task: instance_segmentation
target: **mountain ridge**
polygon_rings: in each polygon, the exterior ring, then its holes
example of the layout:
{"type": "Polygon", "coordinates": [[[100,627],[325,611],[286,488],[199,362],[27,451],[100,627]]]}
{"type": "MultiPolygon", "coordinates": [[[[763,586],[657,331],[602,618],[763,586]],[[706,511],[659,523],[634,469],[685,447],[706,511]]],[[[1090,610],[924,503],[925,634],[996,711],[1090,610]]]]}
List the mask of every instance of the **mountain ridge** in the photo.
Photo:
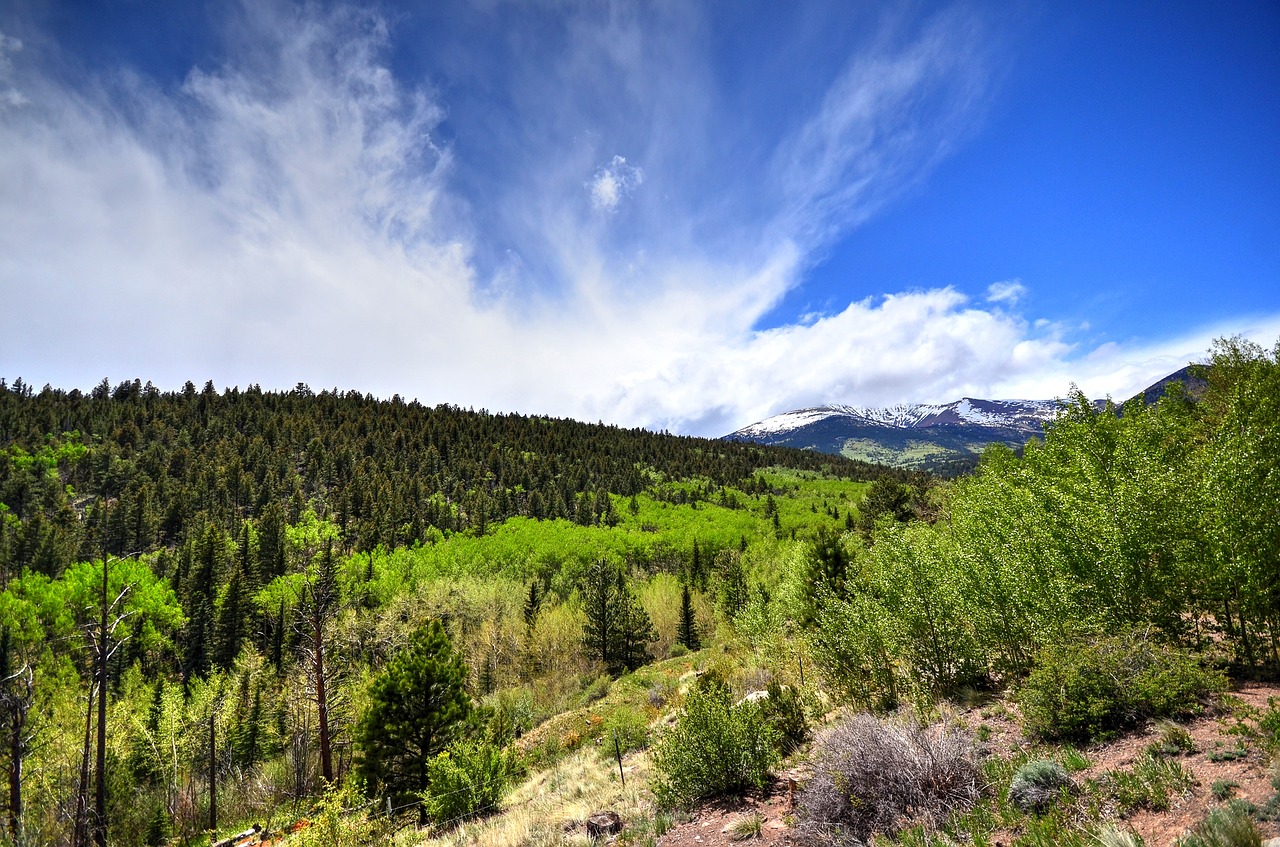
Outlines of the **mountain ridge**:
{"type": "MultiPolygon", "coordinates": [[[[726,440],[752,442],[811,450],[904,468],[953,475],[973,468],[985,447],[996,442],[1018,450],[1030,439],[1042,435],[1044,424],[1054,419],[1065,400],[993,400],[966,397],[947,403],[898,404],[886,407],[869,407],[845,404],[828,404],[780,413],[748,425],[722,437],[726,440]]],[[[1164,395],[1171,384],[1181,384],[1194,394],[1203,387],[1204,380],[1189,365],[1156,381],[1134,397],[1150,405],[1164,395]]],[[[1097,407],[1104,408],[1106,401],[1094,401],[1097,407]]]]}

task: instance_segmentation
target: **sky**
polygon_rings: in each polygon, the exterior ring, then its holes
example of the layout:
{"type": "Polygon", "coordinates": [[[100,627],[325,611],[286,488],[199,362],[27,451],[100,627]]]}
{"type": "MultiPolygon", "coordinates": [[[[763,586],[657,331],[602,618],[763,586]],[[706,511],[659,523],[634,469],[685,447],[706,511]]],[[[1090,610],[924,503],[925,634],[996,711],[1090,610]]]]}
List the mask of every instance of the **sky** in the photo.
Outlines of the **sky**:
{"type": "Polygon", "coordinates": [[[542,414],[713,437],[785,410],[827,403],[858,405],[1062,397],[1075,385],[1091,397],[1124,398],[1209,351],[1215,338],[1242,335],[1271,350],[1280,338],[1280,11],[1276,2],[841,2],[484,0],[361,4],[10,0],[0,8],[0,376],[69,390],[139,378],[171,391],[187,381],[289,390],[298,383],[496,411],[542,414]]]}

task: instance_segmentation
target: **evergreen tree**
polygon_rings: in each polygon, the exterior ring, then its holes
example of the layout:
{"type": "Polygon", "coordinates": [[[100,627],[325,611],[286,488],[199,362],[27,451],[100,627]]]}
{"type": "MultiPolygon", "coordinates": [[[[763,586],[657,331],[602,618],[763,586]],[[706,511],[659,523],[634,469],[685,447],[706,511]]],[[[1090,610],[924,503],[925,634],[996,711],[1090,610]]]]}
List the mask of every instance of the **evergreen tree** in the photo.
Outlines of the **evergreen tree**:
{"type": "Polygon", "coordinates": [[[531,629],[535,623],[542,600],[541,584],[538,579],[533,579],[530,584],[526,598],[523,611],[523,615],[526,627],[531,629]]]}
{"type": "Polygon", "coordinates": [[[622,603],[619,616],[620,626],[618,637],[618,647],[616,651],[621,668],[613,668],[615,672],[619,670],[633,671],[652,660],[647,646],[656,640],[657,636],[649,616],[637,599],[627,588],[624,581],[622,588],[622,603]]]}
{"type": "Polygon", "coordinates": [[[243,582],[239,566],[235,565],[217,613],[217,620],[214,632],[214,663],[221,668],[230,668],[239,654],[242,641],[247,633],[246,617],[249,613],[249,604],[244,594],[243,582]]]}
{"type": "Polygon", "coordinates": [[[837,598],[844,598],[851,560],[843,542],[841,534],[830,528],[823,526],[816,531],[808,547],[805,560],[806,578],[804,583],[805,619],[810,622],[816,613],[817,598],[822,590],[830,591],[837,598]]]}
{"type": "Polygon", "coordinates": [[[603,559],[599,559],[589,568],[585,576],[582,591],[584,610],[587,618],[584,626],[583,643],[589,656],[598,660],[608,668],[618,664],[616,653],[621,623],[619,617],[621,572],[603,559]]]}
{"type": "Polygon", "coordinates": [[[439,622],[433,620],[430,625],[414,633],[406,649],[398,653],[374,680],[370,688],[370,704],[355,732],[357,749],[356,772],[369,793],[385,793],[396,803],[403,803],[427,787],[429,761],[454,739],[472,708],[464,689],[466,670],[439,622]]]}
{"type": "Polygon", "coordinates": [[[677,642],[683,645],[690,650],[700,649],[701,644],[693,610],[689,586],[686,584],[682,586],[680,618],[677,631],[677,642]]]}
{"type": "Polygon", "coordinates": [[[656,637],[650,618],[629,590],[626,576],[622,569],[601,559],[588,570],[583,587],[584,608],[587,618],[584,628],[583,643],[588,655],[599,660],[610,673],[633,670],[650,660],[647,647],[656,637]]]}

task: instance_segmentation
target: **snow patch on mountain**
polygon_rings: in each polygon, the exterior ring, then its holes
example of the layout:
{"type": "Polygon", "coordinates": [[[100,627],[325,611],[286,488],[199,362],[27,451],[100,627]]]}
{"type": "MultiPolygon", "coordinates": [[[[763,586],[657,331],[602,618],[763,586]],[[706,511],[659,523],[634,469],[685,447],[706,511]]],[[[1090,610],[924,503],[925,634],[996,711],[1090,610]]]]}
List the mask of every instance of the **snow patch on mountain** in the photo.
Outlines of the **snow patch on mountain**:
{"type": "Polygon", "coordinates": [[[789,432],[832,418],[844,418],[858,424],[869,424],[901,429],[912,429],[951,424],[964,424],[1038,431],[1042,423],[1053,419],[1059,407],[1058,401],[1004,400],[985,400],[964,398],[948,404],[900,404],[883,408],[875,408],[844,405],[829,405],[792,411],[773,416],[738,430],[729,437],[755,438],[789,432]]]}

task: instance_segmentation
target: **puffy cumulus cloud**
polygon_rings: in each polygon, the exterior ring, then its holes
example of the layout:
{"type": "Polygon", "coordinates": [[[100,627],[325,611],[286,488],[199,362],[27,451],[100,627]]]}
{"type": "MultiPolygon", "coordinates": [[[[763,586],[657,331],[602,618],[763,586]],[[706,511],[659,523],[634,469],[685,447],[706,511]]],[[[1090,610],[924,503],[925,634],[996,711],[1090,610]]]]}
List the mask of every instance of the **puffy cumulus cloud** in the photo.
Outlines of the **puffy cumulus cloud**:
{"type": "Polygon", "coordinates": [[[991,284],[987,289],[986,296],[987,301],[993,303],[1004,303],[1015,304],[1025,295],[1027,290],[1020,279],[1015,279],[1000,281],[991,284]]]}
{"type": "Polygon", "coordinates": [[[1000,383],[1007,397],[1032,398],[1065,397],[1074,385],[1092,399],[1112,398],[1120,403],[1133,396],[1156,380],[1194,362],[1206,361],[1215,340],[1239,335],[1270,349],[1280,340],[1280,315],[1252,315],[1228,323],[1206,324],[1163,337],[1126,339],[1089,345],[1082,342],[1072,347],[1070,356],[1054,357],[1042,363],[1038,369],[1010,375],[1000,383]]]}
{"type": "Polygon", "coordinates": [[[623,156],[615,155],[609,163],[600,166],[593,178],[587,185],[592,204],[595,209],[606,212],[613,212],[624,198],[642,184],[644,177],[643,171],[640,167],[629,165],[623,156]]]}

